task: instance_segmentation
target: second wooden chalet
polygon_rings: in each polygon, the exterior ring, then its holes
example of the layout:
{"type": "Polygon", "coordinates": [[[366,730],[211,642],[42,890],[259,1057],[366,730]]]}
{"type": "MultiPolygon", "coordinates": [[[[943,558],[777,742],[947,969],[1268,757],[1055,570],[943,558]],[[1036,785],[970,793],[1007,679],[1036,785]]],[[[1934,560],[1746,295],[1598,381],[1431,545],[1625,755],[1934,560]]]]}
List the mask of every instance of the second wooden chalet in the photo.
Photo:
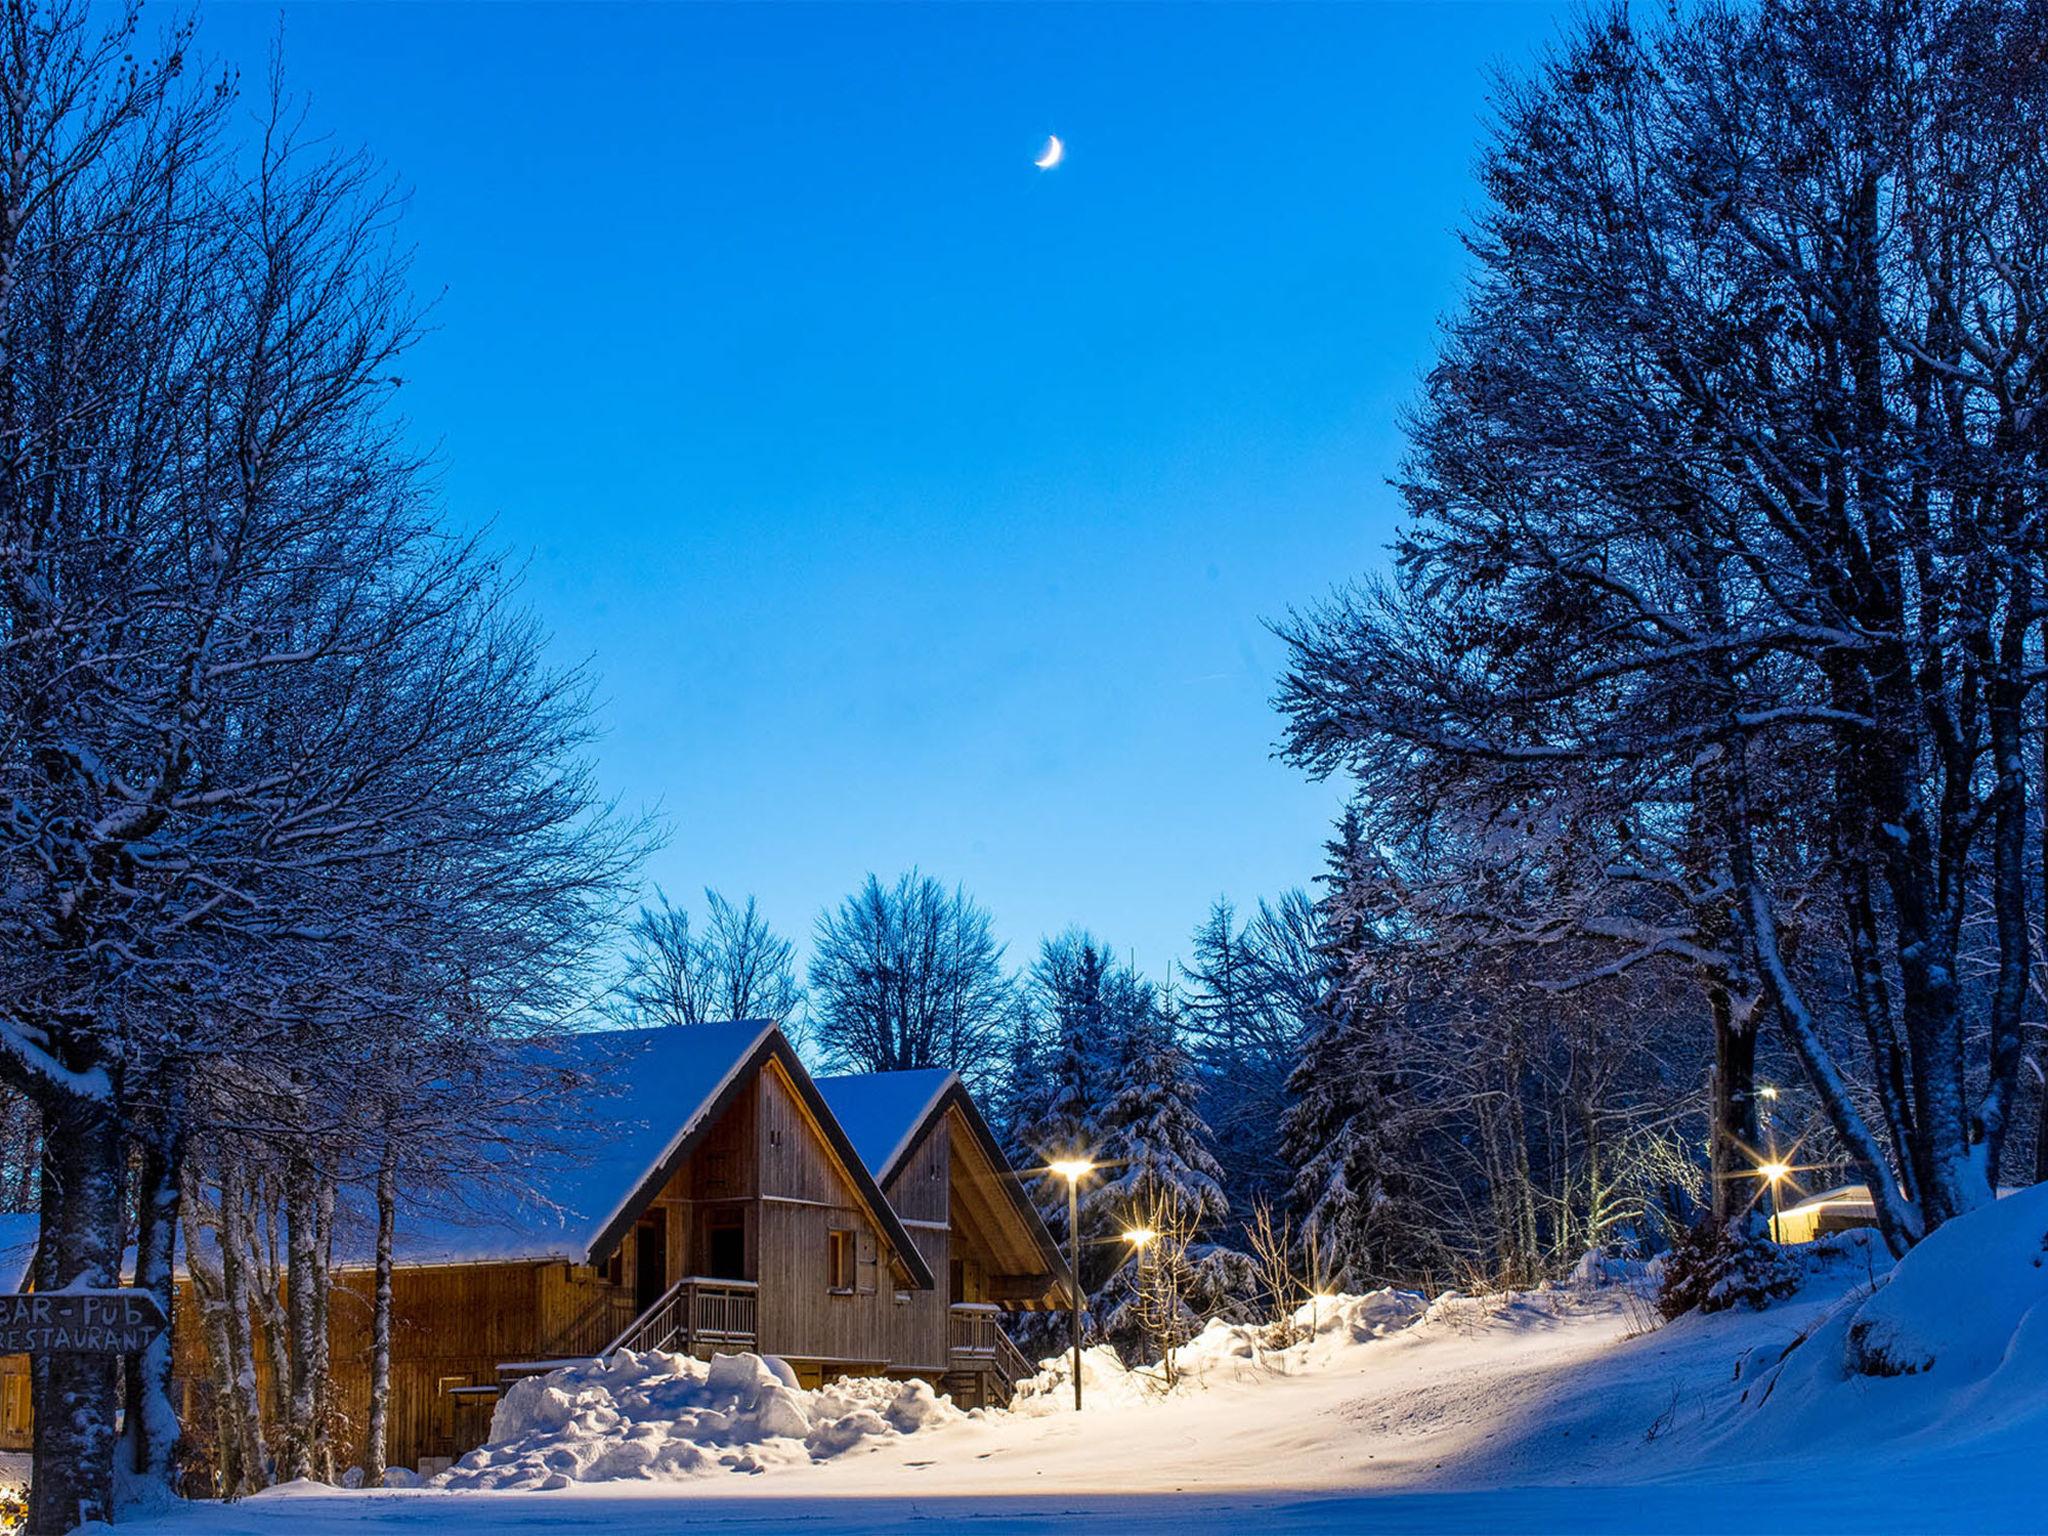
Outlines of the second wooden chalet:
{"type": "Polygon", "coordinates": [[[827,1078],[818,1083],[824,1097],[940,1283],[934,1290],[898,1295],[907,1358],[930,1363],[893,1373],[925,1375],[967,1408],[1006,1400],[1015,1381],[1035,1370],[1011,1344],[999,1321],[1003,1311],[1065,1304],[1064,1272],[1051,1239],[962,1081],[951,1071],[926,1070],[827,1078]]]}

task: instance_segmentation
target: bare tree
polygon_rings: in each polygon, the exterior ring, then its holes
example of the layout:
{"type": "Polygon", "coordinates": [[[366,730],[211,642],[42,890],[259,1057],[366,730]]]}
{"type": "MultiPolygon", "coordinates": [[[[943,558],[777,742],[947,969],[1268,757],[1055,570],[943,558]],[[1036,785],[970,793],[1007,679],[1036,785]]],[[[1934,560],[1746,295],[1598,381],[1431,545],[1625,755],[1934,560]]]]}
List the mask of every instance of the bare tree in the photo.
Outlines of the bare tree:
{"type": "Polygon", "coordinates": [[[655,907],[643,907],[630,927],[627,971],[612,1010],[616,1016],[634,1023],[688,1025],[711,1021],[761,1019],[789,1028],[797,1018],[805,997],[795,975],[793,944],[772,931],[751,895],[740,907],[708,887],[705,893],[707,920],[701,932],[693,927],[690,915],[657,890],[655,907]]]}
{"type": "Polygon", "coordinates": [[[1002,968],[1003,947],[992,936],[990,915],[957,888],[948,893],[936,880],[912,870],[887,887],[871,874],[860,890],[818,920],[810,971],[814,1024],[821,1047],[831,1058],[855,1070],[884,1071],[939,1065],[975,1075],[997,1068],[1013,1016],[1013,984],[1002,968]]]}
{"type": "Polygon", "coordinates": [[[1292,754],[1309,765],[1407,777],[1418,807],[1442,792],[1498,813],[1499,833],[1588,783],[1640,821],[1689,806],[1700,856],[1682,863],[1688,922],[1738,963],[1722,971],[1732,1027],[1750,975],[1898,1249],[1990,1197],[2020,1077],[2026,936],[2023,821],[2031,792],[2020,740],[2036,687],[2040,395],[2048,386],[2040,326],[2048,169],[2041,145],[2041,14],[2021,3],[1877,8],[1819,0],[1809,5],[1685,11],[1646,37],[1620,9],[1591,19],[1531,79],[1502,87],[1499,132],[1482,172],[1491,203],[1468,237],[1479,272],[1414,418],[1399,592],[1351,595],[1290,629],[1297,660],[1284,691],[1292,754]],[[1985,1050],[1971,1052],[1958,962],[1969,892],[1981,884],[1998,914],[1985,1050]],[[1846,1029],[1831,1027],[1829,975],[1848,975],[1846,1029]]]}

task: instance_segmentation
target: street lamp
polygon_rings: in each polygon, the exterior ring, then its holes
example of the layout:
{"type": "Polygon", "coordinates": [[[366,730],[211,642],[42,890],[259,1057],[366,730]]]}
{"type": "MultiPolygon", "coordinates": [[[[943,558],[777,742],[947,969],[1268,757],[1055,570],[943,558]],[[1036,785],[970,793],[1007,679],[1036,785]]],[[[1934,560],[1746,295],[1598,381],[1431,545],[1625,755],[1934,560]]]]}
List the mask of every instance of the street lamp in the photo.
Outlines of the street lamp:
{"type": "Polygon", "coordinates": [[[1078,1182],[1096,1166],[1086,1158],[1075,1157],[1054,1161],[1049,1164],[1050,1172],[1067,1179],[1069,1191],[1070,1275],[1072,1288],[1071,1333],[1074,1404],[1077,1413],[1082,1407],[1081,1353],[1082,1349],[1082,1295],[1080,1261],[1080,1240],[1078,1216],[1078,1182]]]}
{"type": "MultiPolygon", "coordinates": [[[[1145,1256],[1147,1248],[1159,1235],[1154,1229],[1144,1226],[1137,1226],[1125,1230],[1121,1236],[1134,1250],[1138,1265],[1138,1293],[1140,1301],[1139,1313],[1141,1320],[1152,1307],[1145,1290],[1145,1256]]],[[[1167,1335],[1163,1332],[1160,1339],[1161,1365],[1169,1389],[1173,1383],[1171,1351],[1167,1335]]]]}
{"type": "Polygon", "coordinates": [[[1778,1239],[1776,1224],[1778,1217],[1777,1185],[1792,1172],[1789,1165],[1774,1158],[1758,1165],[1756,1172],[1765,1181],[1771,1234],[1774,1241],[1778,1239]]]}
{"type": "Polygon", "coordinates": [[[1319,1337],[1322,1312],[1324,1303],[1332,1301],[1336,1298],[1331,1291],[1319,1289],[1310,1294],[1313,1305],[1312,1338],[1319,1337]]]}

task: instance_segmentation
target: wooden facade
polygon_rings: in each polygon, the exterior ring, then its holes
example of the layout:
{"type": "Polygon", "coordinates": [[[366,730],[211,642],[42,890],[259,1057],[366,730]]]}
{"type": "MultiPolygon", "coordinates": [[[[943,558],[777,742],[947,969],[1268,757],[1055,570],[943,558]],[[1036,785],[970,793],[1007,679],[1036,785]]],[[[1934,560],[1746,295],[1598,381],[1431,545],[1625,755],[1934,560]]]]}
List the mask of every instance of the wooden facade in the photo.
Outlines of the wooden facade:
{"type": "MultiPolygon", "coordinates": [[[[875,1169],[865,1164],[779,1031],[767,1030],[703,1103],[672,1106],[678,1133],[633,1189],[617,1191],[617,1203],[579,1258],[517,1256],[394,1265],[389,1464],[432,1471],[487,1439],[493,1405],[512,1380],[619,1348],[658,1348],[699,1355],[747,1349],[783,1357],[806,1386],[861,1373],[924,1377],[970,1406],[998,1400],[1025,1366],[997,1325],[1002,1308],[1061,1304],[1066,1293],[1057,1255],[956,1078],[906,1127],[900,1156],[875,1169]]],[[[342,1263],[330,1312],[338,1465],[357,1464],[369,1395],[373,1271],[342,1263]]],[[[195,1425],[207,1414],[204,1348],[189,1307],[175,1308],[174,1329],[180,1408],[195,1425]]],[[[0,1360],[0,1447],[27,1446],[26,1360],[0,1360]]]]}

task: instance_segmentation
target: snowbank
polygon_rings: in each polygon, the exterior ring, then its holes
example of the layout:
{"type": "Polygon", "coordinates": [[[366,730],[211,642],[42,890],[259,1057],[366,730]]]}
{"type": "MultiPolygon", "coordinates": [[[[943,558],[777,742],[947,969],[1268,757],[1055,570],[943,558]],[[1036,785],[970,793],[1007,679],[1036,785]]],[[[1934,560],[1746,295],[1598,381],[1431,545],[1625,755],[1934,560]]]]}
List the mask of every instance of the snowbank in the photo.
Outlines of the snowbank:
{"type": "MultiPolygon", "coordinates": [[[[1368,1293],[1334,1295],[1306,1303],[1293,1314],[1292,1343],[1277,1343],[1268,1327],[1213,1321],[1174,1353],[1175,1371],[1183,1383],[1204,1384],[1219,1377],[1234,1380],[1246,1373],[1285,1373],[1327,1363],[1333,1354],[1407,1328],[1431,1313],[1431,1303],[1421,1293],[1383,1288],[1368,1293]]],[[[1112,1348],[1102,1344],[1082,1351],[1083,1411],[1120,1409],[1162,1395],[1167,1384],[1158,1360],[1127,1368],[1112,1348]]],[[[1065,1354],[1044,1360],[1039,1374],[1018,1384],[1010,1411],[1028,1417],[1072,1410],[1072,1356],[1065,1354]]]]}
{"type": "Polygon", "coordinates": [[[2040,1184],[1942,1225],[1886,1273],[1879,1267],[1791,1350],[1751,1396],[1759,1408],[1749,1429],[1774,1441],[1789,1437],[1813,1445],[1855,1443],[1938,1434],[1949,1439],[2017,1429],[2048,1442],[2048,1184],[2040,1184]]]}
{"type": "Polygon", "coordinates": [[[849,1378],[815,1391],[802,1390],[785,1362],[752,1354],[716,1355],[707,1363],[676,1354],[625,1352],[514,1383],[494,1413],[490,1442],[432,1481],[451,1489],[531,1489],[622,1479],[665,1480],[731,1471],[748,1472],[839,1455],[866,1441],[895,1437],[965,1416],[923,1382],[849,1378]]]}

